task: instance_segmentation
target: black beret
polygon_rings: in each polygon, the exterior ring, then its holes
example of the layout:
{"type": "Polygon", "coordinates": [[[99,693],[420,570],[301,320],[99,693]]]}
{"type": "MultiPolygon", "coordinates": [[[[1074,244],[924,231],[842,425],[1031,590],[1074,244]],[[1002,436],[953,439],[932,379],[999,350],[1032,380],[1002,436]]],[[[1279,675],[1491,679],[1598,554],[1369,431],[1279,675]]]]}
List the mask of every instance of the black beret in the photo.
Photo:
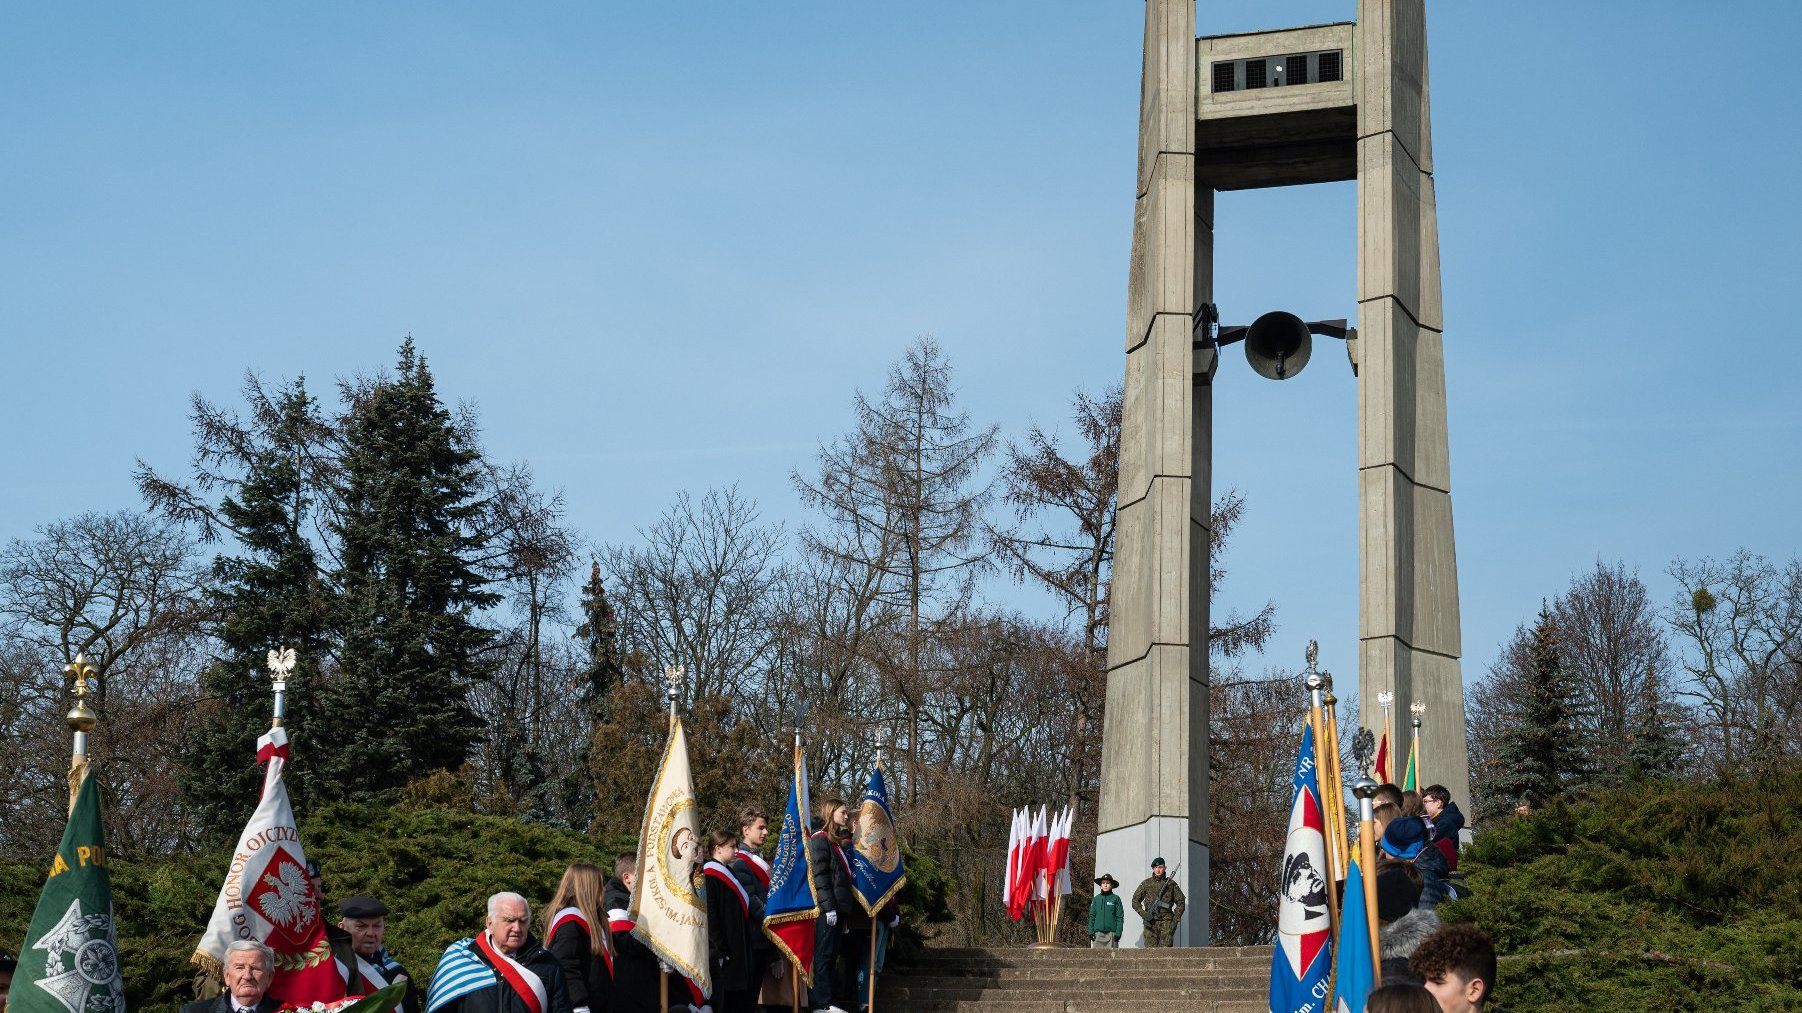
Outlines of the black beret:
{"type": "Polygon", "coordinates": [[[385,916],[390,912],[387,906],[380,901],[366,896],[350,896],[342,899],[339,904],[341,916],[347,918],[367,918],[385,916]]]}

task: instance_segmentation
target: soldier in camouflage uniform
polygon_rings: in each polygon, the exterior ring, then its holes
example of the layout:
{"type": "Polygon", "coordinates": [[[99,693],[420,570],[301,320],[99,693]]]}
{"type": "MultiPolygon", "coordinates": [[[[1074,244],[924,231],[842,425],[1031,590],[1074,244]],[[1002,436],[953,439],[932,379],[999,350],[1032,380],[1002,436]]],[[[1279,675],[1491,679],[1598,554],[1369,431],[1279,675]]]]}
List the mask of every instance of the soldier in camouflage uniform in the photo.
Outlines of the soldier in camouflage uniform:
{"type": "Polygon", "coordinates": [[[1166,864],[1161,856],[1152,861],[1151,875],[1139,884],[1132,898],[1132,906],[1144,922],[1144,947],[1173,947],[1176,928],[1186,908],[1186,899],[1180,886],[1166,876],[1166,864]]]}

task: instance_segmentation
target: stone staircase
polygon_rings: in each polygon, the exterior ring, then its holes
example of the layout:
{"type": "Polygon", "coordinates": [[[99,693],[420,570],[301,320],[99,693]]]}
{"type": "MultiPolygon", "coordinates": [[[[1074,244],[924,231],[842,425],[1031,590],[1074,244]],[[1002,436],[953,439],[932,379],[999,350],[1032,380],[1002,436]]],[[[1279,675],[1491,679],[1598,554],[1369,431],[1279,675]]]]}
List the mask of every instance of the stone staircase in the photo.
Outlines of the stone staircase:
{"type": "Polygon", "coordinates": [[[1266,946],[1154,949],[930,949],[905,964],[897,962],[878,980],[876,1013],[1166,1013],[1266,1013],[1272,949],[1266,946]]]}

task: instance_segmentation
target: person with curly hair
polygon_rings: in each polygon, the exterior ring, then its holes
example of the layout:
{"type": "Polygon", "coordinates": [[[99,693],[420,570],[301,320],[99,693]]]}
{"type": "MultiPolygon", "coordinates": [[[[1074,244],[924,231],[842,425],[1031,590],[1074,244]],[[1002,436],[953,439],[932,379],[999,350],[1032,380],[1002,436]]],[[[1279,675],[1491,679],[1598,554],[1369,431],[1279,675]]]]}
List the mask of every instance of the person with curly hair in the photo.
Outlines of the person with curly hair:
{"type": "Polygon", "coordinates": [[[1479,1013],[1491,999],[1497,974],[1497,962],[1493,941],[1487,933],[1473,925],[1461,923],[1445,925],[1418,946],[1410,958],[1410,969],[1424,980],[1426,988],[1438,1002],[1442,1013],[1479,1013]]]}

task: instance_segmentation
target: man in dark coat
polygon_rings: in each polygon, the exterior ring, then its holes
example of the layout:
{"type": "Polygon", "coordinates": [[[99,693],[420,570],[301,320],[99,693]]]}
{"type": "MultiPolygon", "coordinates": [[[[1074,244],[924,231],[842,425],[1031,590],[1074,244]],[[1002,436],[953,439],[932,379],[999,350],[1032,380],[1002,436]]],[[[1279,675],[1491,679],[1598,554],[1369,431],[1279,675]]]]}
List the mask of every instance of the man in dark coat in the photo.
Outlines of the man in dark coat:
{"type": "Polygon", "coordinates": [[[636,852],[625,852],[615,860],[615,877],[608,882],[603,897],[614,945],[614,975],[610,1001],[612,1013],[658,1013],[660,968],[657,955],[630,933],[635,926],[630,914],[630,897],[635,882],[636,852]]]}
{"type": "Polygon", "coordinates": [[[752,954],[755,981],[759,987],[778,954],[774,945],[762,932],[772,871],[769,863],[761,854],[761,849],[768,837],[769,825],[767,814],[758,809],[748,808],[740,813],[740,840],[736,854],[728,866],[751,900],[752,954]]]}
{"type": "Polygon", "coordinates": [[[344,935],[351,953],[352,976],[346,988],[349,995],[367,995],[397,980],[409,980],[406,995],[398,1009],[399,1013],[422,1013],[424,988],[412,982],[406,969],[390,956],[384,947],[387,906],[379,900],[364,896],[351,896],[339,901],[341,920],[337,927],[344,935]]]}
{"type": "Polygon", "coordinates": [[[530,912],[526,900],[517,893],[499,893],[489,897],[486,927],[481,934],[452,943],[441,958],[426,998],[426,1013],[571,1013],[558,959],[529,934],[530,912]]]}
{"type": "Polygon", "coordinates": [[[280,1003],[265,996],[272,982],[275,964],[273,952],[261,943],[247,940],[236,940],[227,947],[222,975],[226,990],[214,998],[184,1005],[180,1013],[272,1013],[280,1007],[280,1003]]]}
{"type": "Polygon", "coordinates": [[[1428,843],[1429,831],[1425,820],[1416,816],[1404,816],[1391,821],[1387,826],[1379,843],[1380,852],[1394,859],[1412,864],[1421,875],[1422,889],[1417,906],[1425,908],[1435,908],[1446,896],[1447,863],[1442,852],[1428,843]]]}

